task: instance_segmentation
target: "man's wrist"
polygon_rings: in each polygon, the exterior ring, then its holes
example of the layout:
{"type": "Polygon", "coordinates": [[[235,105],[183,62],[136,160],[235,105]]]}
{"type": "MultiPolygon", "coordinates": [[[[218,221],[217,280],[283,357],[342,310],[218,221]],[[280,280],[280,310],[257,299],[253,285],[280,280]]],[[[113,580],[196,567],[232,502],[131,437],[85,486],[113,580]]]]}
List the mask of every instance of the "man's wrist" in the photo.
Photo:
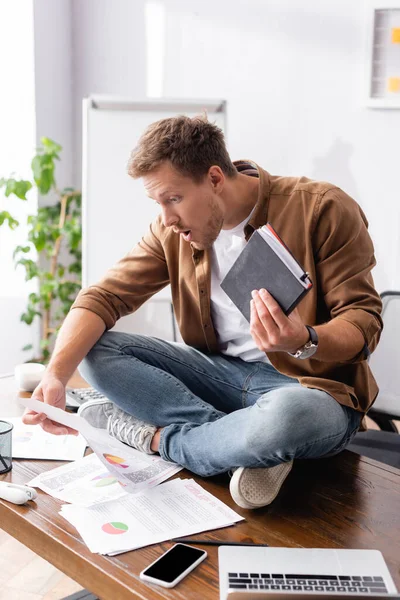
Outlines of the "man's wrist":
{"type": "Polygon", "coordinates": [[[47,368],[46,371],[46,376],[54,378],[58,380],[65,386],[66,386],[71,376],[71,375],[59,366],[50,363],[47,368]]]}
{"type": "Polygon", "coordinates": [[[292,350],[288,351],[290,354],[294,354],[308,342],[310,338],[310,335],[308,330],[304,324],[301,338],[299,335],[299,339],[296,343],[296,347],[292,350]]]}
{"type": "Polygon", "coordinates": [[[300,346],[296,352],[291,354],[294,358],[299,359],[306,359],[310,358],[315,355],[318,349],[318,335],[316,331],[310,326],[306,325],[305,327],[308,333],[308,340],[301,346],[300,346]]]}

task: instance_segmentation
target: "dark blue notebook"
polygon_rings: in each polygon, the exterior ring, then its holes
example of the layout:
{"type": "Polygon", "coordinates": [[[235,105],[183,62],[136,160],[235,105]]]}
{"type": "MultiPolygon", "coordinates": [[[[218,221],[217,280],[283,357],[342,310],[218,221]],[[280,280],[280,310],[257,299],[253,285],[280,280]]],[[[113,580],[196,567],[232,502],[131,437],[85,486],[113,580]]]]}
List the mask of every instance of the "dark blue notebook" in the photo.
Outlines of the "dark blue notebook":
{"type": "Polygon", "coordinates": [[[221,283],[221,287],[250,323],[250,304],[252,291],[264,288],[273,296],[287,316],[292,311],[311,288],[312,283],[308,276],[273,229],[268,223],[263,229],[265,233],[260,233],[261,230],[256,230],[251,237],[235,262],[221,283]]]}

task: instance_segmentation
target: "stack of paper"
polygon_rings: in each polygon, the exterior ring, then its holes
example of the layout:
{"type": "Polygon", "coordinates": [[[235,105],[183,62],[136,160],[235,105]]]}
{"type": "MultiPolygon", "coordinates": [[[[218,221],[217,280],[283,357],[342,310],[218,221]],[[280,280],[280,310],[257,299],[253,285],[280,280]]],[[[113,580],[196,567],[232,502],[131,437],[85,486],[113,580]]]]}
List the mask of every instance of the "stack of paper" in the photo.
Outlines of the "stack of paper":
{"type": "Polygon", "coordinates": [[[244,519],[205,490],[192,479],[176,479],[138,493],[129,495],[85,508],[74,505],[63,505],[60,514],[68,520],[78,531],[89,549],[96,553],[112,555],[143,547],[148,545],[213,529],[217,529],[231,525],[244,519]]]}

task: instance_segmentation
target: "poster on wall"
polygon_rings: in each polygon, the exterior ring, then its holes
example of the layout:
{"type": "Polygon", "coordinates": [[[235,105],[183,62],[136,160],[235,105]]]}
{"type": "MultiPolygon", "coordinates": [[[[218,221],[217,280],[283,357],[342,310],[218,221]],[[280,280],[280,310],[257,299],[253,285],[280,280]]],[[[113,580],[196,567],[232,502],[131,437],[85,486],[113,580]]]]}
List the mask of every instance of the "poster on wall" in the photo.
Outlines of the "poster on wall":
{"type": "Polygon", "coordinates": [[[369,62],[368,103],[369,107],[386,108],[400,108],[400,2],[394,4],[387,2],[374,7],[371,14],[372,22],[369,49],[369,62]]]}

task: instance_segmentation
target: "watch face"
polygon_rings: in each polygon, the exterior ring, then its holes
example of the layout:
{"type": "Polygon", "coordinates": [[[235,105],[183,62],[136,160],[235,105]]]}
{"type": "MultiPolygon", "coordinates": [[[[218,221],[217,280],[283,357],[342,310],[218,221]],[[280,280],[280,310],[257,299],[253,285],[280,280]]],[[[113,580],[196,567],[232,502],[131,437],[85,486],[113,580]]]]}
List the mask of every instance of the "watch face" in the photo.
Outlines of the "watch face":
{"type": "Polygon", "coordinates": [[[317,349],[317,345],[315,345],[311,342],[308,342],[301,353],[299,357],[299,358],[304,359],[309,358],[314,355],[317,349]]]}
{"type": "Polygon", "coordinates": [[[312,328],[307,326],[308,331],[309,329],[311,339],[309,339],[303,347],[299,349],[293,354],[289,353],[293,356],[298,359],[305,359],[309,358],[315,354],[317,350],[318,346],[318,337],[316,333],[312,328]]]}

